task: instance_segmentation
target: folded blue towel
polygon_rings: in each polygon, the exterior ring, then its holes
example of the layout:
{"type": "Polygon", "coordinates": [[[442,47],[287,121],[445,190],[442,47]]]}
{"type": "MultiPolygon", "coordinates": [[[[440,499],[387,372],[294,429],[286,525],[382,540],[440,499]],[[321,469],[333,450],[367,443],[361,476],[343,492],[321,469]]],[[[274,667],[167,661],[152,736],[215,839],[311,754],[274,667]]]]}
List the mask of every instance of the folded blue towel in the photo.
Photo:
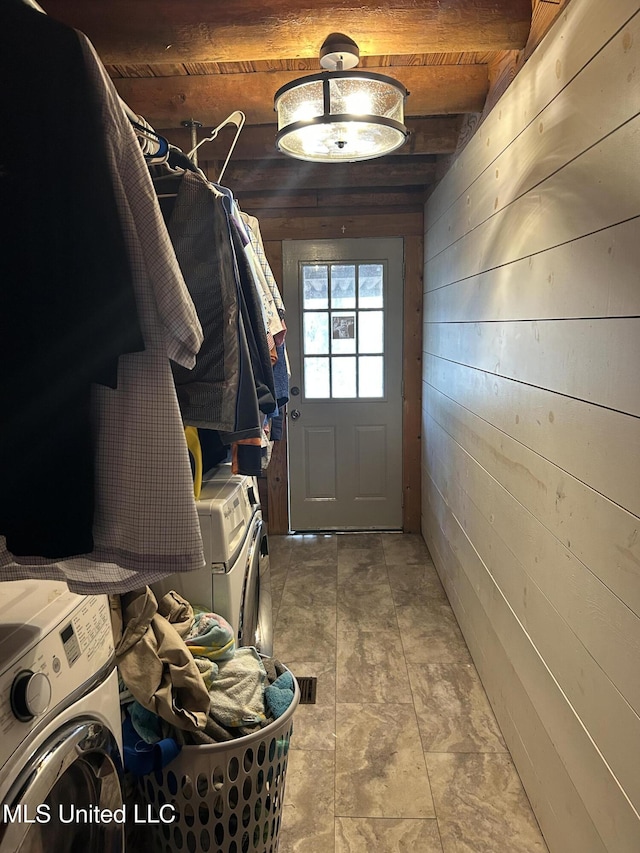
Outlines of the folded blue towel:
{"type": "Polygon", "coordinates": [[[285,671],[271,684],[265,688],[265,700],[268,709],[276,719],[283,715],[293,700],[294,696],[294,682],[292,674],[288,671],[285,671]]]}

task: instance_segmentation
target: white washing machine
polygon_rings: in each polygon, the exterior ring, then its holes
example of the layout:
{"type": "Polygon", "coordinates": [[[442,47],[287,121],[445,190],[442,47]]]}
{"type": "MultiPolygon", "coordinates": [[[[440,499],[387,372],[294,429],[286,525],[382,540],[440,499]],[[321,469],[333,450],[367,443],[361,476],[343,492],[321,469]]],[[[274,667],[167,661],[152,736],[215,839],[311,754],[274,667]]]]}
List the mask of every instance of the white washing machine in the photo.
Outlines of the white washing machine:
{"type": "Polygon", "coordinates": [[[71,593],[63,582],[29,580],[0,583],[0,853],[124,853],[124,814],[121,784],[122,760],[121,724],[117,677],[107,595],[83,596],[71,593]]]}
{"type": "Polygon", "coordinates": [[[272,605],[268,542],[260,505],[257,484],[254,477],[231,474],[231,463],[225,463],[205,475],[199,499],[196,503],[201,528],[206,564],[204,569],[172,575],[151,586],[158,597],[173,589],[194,605],[203,606],[225,618],[235,630],[237,646],[253,646],[264,655],[271,656],[273,652],[272,605]]]}

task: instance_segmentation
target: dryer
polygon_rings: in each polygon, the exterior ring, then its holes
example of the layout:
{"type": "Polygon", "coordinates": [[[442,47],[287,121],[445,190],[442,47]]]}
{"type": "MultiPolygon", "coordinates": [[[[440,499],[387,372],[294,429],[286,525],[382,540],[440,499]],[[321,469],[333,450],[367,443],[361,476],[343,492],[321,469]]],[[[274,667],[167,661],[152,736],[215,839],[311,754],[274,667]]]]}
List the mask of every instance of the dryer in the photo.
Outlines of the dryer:
{"type": "Polygon", "coordinates": [[[27,580],[0,583],[0,853],[76,853],[92,850],[101,853],[123,853],[125,817],[121,785],[122,763],[122,740],[118,687],[108,597],[76,595],[63,582],[27,580]]]}
{"type": "Polygon", "coordinates": [[[206,565],[204,569],[172,575],[151,586],[158,597],[173,589],[194,605],[203,606],[225,618],[235,630],[237,646],[253,646],[264,655],[271,656],[273,652],[272,607],[270,569],[267,534],[261,511],[256,480],[249,476],[231,474],[231,463],[225,463],[204,475],[200,495],[196,502],[202,535],[206,565]]]}

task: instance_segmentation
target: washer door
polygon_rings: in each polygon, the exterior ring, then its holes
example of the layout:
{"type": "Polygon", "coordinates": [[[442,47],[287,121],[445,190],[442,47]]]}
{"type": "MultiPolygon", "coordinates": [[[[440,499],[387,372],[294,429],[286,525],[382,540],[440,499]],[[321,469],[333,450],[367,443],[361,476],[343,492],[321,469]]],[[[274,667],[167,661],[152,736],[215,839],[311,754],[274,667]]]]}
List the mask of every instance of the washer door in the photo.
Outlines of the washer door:
{"type": "Polygon", "coordinates": [[[261,515],[257,514],[254,518],[253,527],[251,533],[252,539],[248,554],[241,610],[240,625],[238,633],[240,646],[254,646],[258,652],[270,657],[273,653],[272,604],[268,541],[261,515]]]}
{"type": "Polygon", "coordinates": [[[18,777],[2,805],[3,819],[0,829],[0,853],[97,853],[124,853],[124,817],[118,748],[112,733],[99,721],[82,719],[70,722],[59,730],[38,750],[18,777]],[[115,819],[106,819],[115,812],[115,819]]]}

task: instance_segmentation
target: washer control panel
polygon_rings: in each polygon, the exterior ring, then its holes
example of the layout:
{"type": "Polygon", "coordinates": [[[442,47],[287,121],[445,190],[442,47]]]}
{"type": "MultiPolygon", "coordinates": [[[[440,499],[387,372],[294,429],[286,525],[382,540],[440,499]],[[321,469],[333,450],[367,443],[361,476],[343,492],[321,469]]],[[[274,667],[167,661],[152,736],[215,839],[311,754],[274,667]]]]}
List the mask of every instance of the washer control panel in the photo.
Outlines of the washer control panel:
{"type": "Polygon", "coordinates": [[[0,676],[0,767],[35,726],[58,706],[63,706],[73,698],[112,657],[114,652],[108,597],[102,595],[76,596],[78,604],[56,622],[53,613],[51,627],[46,631],[36,631],[28,625],[23,626],[23,645],[25,650],[0,676]]]}

